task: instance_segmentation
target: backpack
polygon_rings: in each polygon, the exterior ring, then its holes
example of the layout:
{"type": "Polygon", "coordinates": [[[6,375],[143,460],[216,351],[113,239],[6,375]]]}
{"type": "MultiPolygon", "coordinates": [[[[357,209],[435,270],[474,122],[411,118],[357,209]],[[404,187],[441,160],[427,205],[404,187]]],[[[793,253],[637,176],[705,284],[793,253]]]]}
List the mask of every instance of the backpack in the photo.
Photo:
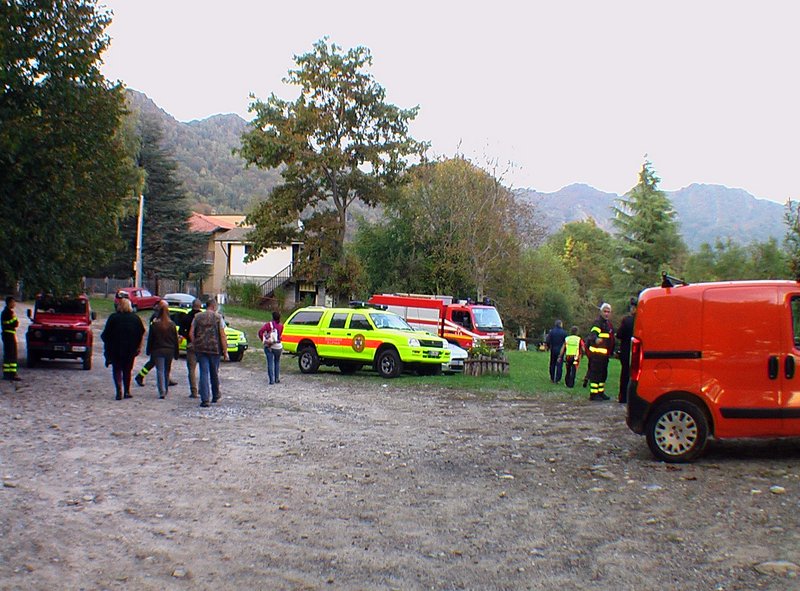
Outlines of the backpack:
{"type": "Polygon", "coordinates": [[[276,326],[274,322],[269,322],[269,330],[265,331],[263,341],[264,346],[274,349],[282,349],[282,344],[280,341],[278,332],[276,326]]]}

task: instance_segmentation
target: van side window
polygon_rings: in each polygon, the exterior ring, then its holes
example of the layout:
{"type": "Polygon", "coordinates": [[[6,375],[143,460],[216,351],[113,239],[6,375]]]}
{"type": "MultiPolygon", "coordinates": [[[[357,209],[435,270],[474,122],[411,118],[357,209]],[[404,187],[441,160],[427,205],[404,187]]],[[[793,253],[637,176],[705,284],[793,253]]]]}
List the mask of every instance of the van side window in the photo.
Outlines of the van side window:
{"type": "Polygon", "coordinates": [[[297,313],[288,324],[297,325],[316,326],[319,322],[323,313],[321,310],[314,310],[310,311],[302,311],[297,313]]]}
{"type": "Polygon", "coordinates": [[[332,317],[329,324],[329,328],[344,328],[348,313],[335,313],[332,317]]]}
{"type": "Polygon", "coordinates": [[[796,348],[800,348],[800,296],[793,296],[791,300],[792,323],[793,327],[793,343],[796,348]]]}
{"type": "Polygon", "coordinates": [[[373,330],[367,319],[365,315],[361,314],[353,314],[350,323],[350,329],[357,330],[373,330]]]}

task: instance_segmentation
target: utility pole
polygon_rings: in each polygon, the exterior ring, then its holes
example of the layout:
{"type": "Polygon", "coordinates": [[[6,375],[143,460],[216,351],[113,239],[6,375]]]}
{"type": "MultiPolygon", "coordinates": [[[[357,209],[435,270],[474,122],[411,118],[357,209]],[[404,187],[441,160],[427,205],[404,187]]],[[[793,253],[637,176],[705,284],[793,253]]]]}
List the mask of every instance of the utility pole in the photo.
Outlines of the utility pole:
{"type": "Polygon", "coordinates": [[[137,228],[136,249],[136,258],[134,263],[135,279],[135,287],[142,287],[142,244],[143,232],[144,210],[144,196],[142,192],[139,197],[138,224],[137,228]]]}

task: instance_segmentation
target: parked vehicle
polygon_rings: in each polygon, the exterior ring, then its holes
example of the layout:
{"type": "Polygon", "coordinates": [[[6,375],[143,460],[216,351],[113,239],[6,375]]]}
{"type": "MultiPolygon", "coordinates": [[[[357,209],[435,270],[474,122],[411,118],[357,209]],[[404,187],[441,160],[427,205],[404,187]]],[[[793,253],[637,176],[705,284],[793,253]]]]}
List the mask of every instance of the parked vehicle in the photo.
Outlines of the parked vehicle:
{"type": "Polygon", "coordinates": [[[464,349],[470,349],[481,342],[494,349],[504,349],[504,331],[502,321],[495,307],[486,299],[479,304],[469,299],[456,301],[450,296],[411,294],[375,294],[367,301],[372,304],[388,305],[388,310],[400,315],[413,327],[433,333],[464,349]]]}
{"type": "Polygon", "coordinates": [[[27,315],[31,322],[26,333],[27,367],[34,367],[43,359],[70,359],[81,360],[83,370],[90,370],[92,365],[93,337],[91,322],[97,317],[90,307],[87,295],[58,297],[51,295],[41,295],[36,298],[33,311],[27,309],[27,315]]]}
{"type": "Polygon", "coordinates": [[[645,435],[650,449],[657,458],[667,462],[688,462],[701,455],[708,437],[724,438],[800,436],[800,376],[796,368],[800,353],[800,283],[788,281],[746,281],[686,284],[665,276],[663,287],[644,290],[639,299],[632,342],[631,377],[628,389],[627,424],[634,432],[645,435]]]}
{"type": "Polygon", "coordinates": [[[147,289],[132,287],[130,288],[121,289],[116,292],[115,299],[126,298],[130,300],[134,312],[140,310],[153,309],[162,298],[159,296],[151,294],[147,289]]]}
{"type": "Polygon", "coordinates": [[[321,364],[335,366],[344,374],[354,373],[366,365],[370,366],[384,378],[395,378],[404,370],[413,370],[422,375],[433,375],[441,373],[442,365],[449,363],[450,353],[445,340],[428,332],[416,330],[396,314],[359,303],[355,303],[351,308],[308,307],[299,309],[289,316],[284,325],[282,340],[285,352],[298,355],[299,369],[304,373],[315,373],[321,364]]]}
{"type": "MultiPolygon", "coordinates": [[[[191,311],[193,302],[196,297],[189,294],[174,293],[166,294],[163,298],[169,304],[170,317],[177,326],[180,326],[183,316],[191,311]]],[[[225,331],[228,347],[228,355],[231,362],[238,362],[242,360],[245,352],[248,348],[248,343],[245,333],[232,327],[226,322],[225,331]]],[[[179,347],[179,353],[185,356],[186,350],[186,341],[180,338],[179,347]]]]}

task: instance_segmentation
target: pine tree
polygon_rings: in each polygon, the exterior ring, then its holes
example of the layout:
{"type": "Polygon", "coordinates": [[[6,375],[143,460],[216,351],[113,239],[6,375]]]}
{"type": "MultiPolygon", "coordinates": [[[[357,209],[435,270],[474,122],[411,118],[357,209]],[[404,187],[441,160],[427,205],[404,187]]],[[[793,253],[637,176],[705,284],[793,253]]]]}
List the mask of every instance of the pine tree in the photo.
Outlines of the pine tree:
{"type": "Polygon", "coordinates": [[[617,231],[617,244],[620,263],[619,273],[615,280],[615,290],[619,296],[638,294],[641,290],[659,283],[662,270],[673,274],[678,272],[687,249],[681,238],[675,212],[669,199],[658,187],[660,180],[656,175],[649,161],[645,161],[639,176],[639,183],[618,202],[618,206],[614,208],[615,217],[613,223],[617,231]]]}
{"type": "Polygon", "coordinates": [[[183,279],[195,278],[205,275],[207,268],[203,261],[208,238],[207,234],[191,232],[189,228],[190,213],[185,192],[176,175],[177,166],[173,157],[163,148],[163,134],[157,122],[146,117],[141,120],[140,134],[141,142],[138,164],[144,171],[146,176],[144,195],[145,202],[143,240],[143,272],[158,292],[158,278],[183,279]]]}

